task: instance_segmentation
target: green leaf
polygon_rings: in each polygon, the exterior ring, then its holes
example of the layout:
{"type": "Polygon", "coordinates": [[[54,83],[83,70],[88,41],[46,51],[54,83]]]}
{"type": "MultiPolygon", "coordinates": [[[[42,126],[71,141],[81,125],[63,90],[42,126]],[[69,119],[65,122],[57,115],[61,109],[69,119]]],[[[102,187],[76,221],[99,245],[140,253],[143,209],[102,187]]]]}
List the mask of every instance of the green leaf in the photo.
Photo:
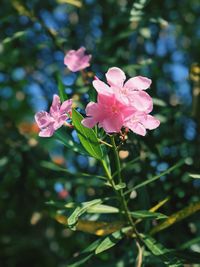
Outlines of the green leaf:
{"type": "MultiPolygon", "coordinates": [[[[114,213],[119,213],[119,209],[115,207],[110,206],[108,205],[98,204],[94,206],[92,206],[87,208],[87,213],[107,214],[114,213]]],[[[58,202],[56,202],[52,200],[49,201],[45,204],[52,206],[60,208],[74,209],[80,206],[73,202],[72,202],[65,204],[58,202]]]]}
{"type": "Polygon", "coordinates": [[[119,209],[118,208],[107,205],[98,204],[100,205],[96,205],[91,207],[86,211],[89,213],[93,213],[106,214],[115,213],[119,213],[119,209]]]}
{"type": "Polygon", "coordinates": [[[189,174],[189,176],[195,179],[200,179],[200,174],[189,174]]]}
{"type": "Polygon", "coordinates": [[[153,212],[144,210],[143,212],[143,210],[139,211],[141,210],[138,211],[130,212],[133,218],[139,219],[150,218],[163,219],[167,219],[165,218],[169,217],[161,213],[153,212]]]}
{"type": "Polygon", "coordinates": [[[62,144],[71,149],[75,152],[88,156],[87,152],[83,149],[81,145],[75,142],[74,141],[71,135],[70,135],[65,131],[64,133],[63,129],[58,129],[54,134],[54,135],[62,144]]]}
{"type": "Polygon", "coordinates": [[[41,164],[42,167],[52,170],[61,172],[65,172],[66,173],[70,176],[79,177],[79,178],[82,177],[97,178],[103,180],[107,180],[107,178],[103,176],[92,174],[85,173],[81,172],[77,172],[73,173],[64,168],[57,165],[55,163],[46,161],[42,161],[41,164]]]}
{"type": "Polygon", "coordinates": [[[197,237],[193,239],[189,241],[188,241],[180,246],[179,249],[182,249],[180,250],[190,248],[191,246],[195,244],[199,244],[200,242],[200,237],[197,237]]]}
{"type": "Polygon", "coordinates": [[[81,123],[81,122],[83,119],[82,115],[77,111],[74,109],[73,108],[72,115],[72,120],[76,130],[77,130],[78,136],[80,140],[81,143],[85,149],[90,155],[91,156],[99,160],[102,160],[103,156],[103,154],[99,143],[97,137],[95,133],[92,129],[84,127],[81,123]]]}
{"type": "Polygon", "coordinates": [[[102,202],[102,200],[101,199],[97,199],[87,202],[85,202],[76,207],[75,209],[69,217],[68,220],[68,227],[73,230],[77,229],[75,228],[77,227],[75,227],[77,223],[80,216],[84,214],[84,213],[88,211],[87,210],[93,206],[98,205],[96,204],[101,204],[102,202]]]}
{"type": "Polygon", "coordinates": [[[61,101],[62,102],[63,102],[68,99],[67,94],[65,92],[65,87],[63,83],[62,82],[60,75],[58,73],[57,77],[58,83],[58,88],[59,94],[61,101]]]}
{"type": "Polygon", "coordinates": [[[176,267],[183,266],[182,261],[177,258],[172,252],[172,251],[166,248],[161,244],[156,241],[156,240],[149,236],[145,235],[146,236],[142,235],[141,234],[142,240],[146,246],[151,252],[154,255],[160,257],[160,258],[163,262],[164,263],[168,266],[172,267],[176,267]]]}
{"type": "Polygon", "coordinates": [[[4,45],[13,41],[14,40],[25,36],[27,33],[26,31],[20,31],[15,33],[10,37],[6,37],[2,42],[3,46],[4,45]]]}
{"type": "Polygon", "coordinates": [[[103,240],[98,246],[95,251],[95,254],[98,254],[104,251],[109,249],[114,246],[124,237],[124,233],[125,233],[132,228],[128,227],[125,227],[127,228],[122,228],[122,229],[115,232],[109,235],[103,239],[103,240]]]}
{"type": "Polygon", "coordinates": [[[179,167],[185,163],[185,160],[180,160],[179,162],[171,167],[165,171],[145,181],[137,185],[130,189],[125,192],[125,195],[130,193],[133,190],[135,190],[147,185],[148,184],[149,184],[157,180],[161,177],[171,172],[179,167]]]}
{"type": "Polygon", "coordinates": [[[153,98],[153,104],[161,107],[165,107],[168,105],[162,100],[157,98],[153,98]]]}

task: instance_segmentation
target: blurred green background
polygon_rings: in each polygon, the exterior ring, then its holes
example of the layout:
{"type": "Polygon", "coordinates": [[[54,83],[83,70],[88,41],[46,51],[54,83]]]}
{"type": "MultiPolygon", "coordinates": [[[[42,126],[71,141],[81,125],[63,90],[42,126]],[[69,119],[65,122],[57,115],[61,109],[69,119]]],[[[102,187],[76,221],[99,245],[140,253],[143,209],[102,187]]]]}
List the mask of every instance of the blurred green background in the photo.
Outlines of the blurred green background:
{"type": "MultiPolygon", "coordinates": [[[[200,180],[190,178],[189,173],[200,174],[200,49],[200,6],[198,0],[184,0],[180,1],[166,0],[161,1],[97,0],[48,0],[44,1],[34,0],[25,1],[15,0],[10,1],[2,0],[0,14],[0,142],[0,267],[60,267],[67,266],[68,260],[79,251],[85,248],[96,236],[79,232],[72,232],[51,217],[52,210],[44,203],[50,200],[64,202],[73,201],[81,202],[97,196],[108,196],[110,192],[102,188],[95,174],[101,174],[102,170],[95,161],[64,148],[55,138],[45,139],[36,137],[38,130],[34,122],[34,114],[40,110],[47,110],[52,100],[53,94],[58,92],[57,77],[59,73],[67,95],[75,100],[79,108],[83,110],[94,90],[90,82],[85,83],[79,73],[70,73],[62,63],[66,51],[84,46],[93,57],[90,72],[103,79],[108,68],[114,66],[122,68],[128,76],[143,75],[151,78],[153,82],[149,94],[154,97],[155,106],[154,113],[161,121],[160,127],[143,138],[129,133],[129,138],[121,149],[122,162],[127,162],[140,155],[140,160],[130,168],[124,169],[123,173],[129,187],[165,170],[183,158],[186,163],[168,175],[161,177],[159,181],[133,193],[129,204],[132,209],[148,209],[170,195],[170,201],[162,208],[162,212],[168,215],[192,203],[200,200],[200,180]],[[53,162],[66,168],[73,173],[80,172],[88,172],[94,174],[95,179],[78,177],[62,172],[57,172],[48,168],[46,161],[53,162]]],[[[196,213],[157,235],[157,239],[168,247],[176,248],[188,240],[200,236],[199,214],[196,213]]],[[[110,251],[102,253],[83,266],[132,266],[134,246],[130,240],[110,251]],[[126,257],[126,263],[123,263],[122,257],[126,257]]],[[[200,243],[191,248],[200,253],[200,243]]],[[[72,130],[71,133],[76,141],[76,133],[72,130]]],[[[147,228],[151,227],[148,223],[147,228]]]]}

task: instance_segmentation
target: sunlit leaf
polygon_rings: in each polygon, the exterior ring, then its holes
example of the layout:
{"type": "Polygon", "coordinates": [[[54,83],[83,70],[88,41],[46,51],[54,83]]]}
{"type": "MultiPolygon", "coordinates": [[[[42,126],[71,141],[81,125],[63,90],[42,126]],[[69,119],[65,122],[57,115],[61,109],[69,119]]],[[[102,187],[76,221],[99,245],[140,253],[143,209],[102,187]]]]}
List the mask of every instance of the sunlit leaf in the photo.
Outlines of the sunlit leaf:
{"type": "Polygon", "coordinates": [[[200,174],[189,174],[189,176],[195,179],[200,179],[200,174]]]}
{"type": "Polygon", "coordinates": [[[191,215],[200,210],[200,202],[196,202],[196,203],[191,204],[187,207],[175,213],[170,216],[163,222],[154,227],[151,231],[150,234],[154,234],[165,229],[178,222],[182,220],[191,215]]]}
{"type": "Polygon", "coordinates": [[[99,142],[95,133],[92,129],[84,127],[81,123],[82,119],[83,121],[83,116],[77,111],[74,109],[73,108],[72,115],[72,120],[74,125],[76,129],[81,143],[87,152],[93,157],[99,160],[103,159],[103,155],[99,142]]]}
{"type": "Polygon", "coordinates": [[[80,8],[82,7],[82,1],[76,0],[55,0],[58,2],[56,3],[65,4],[69,4],[77,7],[80,8]]]}
{"type": "Polygon", "coordinates": [[[3,45],[7,44],[15,40],[15,39],[19,39],[25,36],[27,33],[26,31],[20,31],[15,33],[10,37],[6,37],[2,42],[3,45]]]}
{"type": "MultiPolygon", "coordinates": [[[[124,224],[124,222],[120,221],[107,222],[99,221],[93,221],[83,220],[79,219],[76,226],[76,230],[92,234],[99,236],[104,236],[112,233],[122,228],[124,224]]],[[[68,224],[68,218],[64,215],[60,214],[56,214],[54,217],[57,222],[63,225],[67,226],[68,224]]]]}

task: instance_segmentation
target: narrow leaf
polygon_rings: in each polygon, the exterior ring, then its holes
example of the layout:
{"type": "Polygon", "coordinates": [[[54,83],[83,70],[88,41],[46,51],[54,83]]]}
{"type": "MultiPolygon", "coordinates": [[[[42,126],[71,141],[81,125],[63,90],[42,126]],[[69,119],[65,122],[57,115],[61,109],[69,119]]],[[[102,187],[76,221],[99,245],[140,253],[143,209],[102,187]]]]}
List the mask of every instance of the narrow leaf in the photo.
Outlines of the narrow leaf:
{"type": "Polygon", "coordinates": [[[160,257],[160,258],[163,262],[164,263],[168,266],[172,267],[176,267],[183,266],[182,261],[177,258],[172,252],[172,251],[166,248],[161,244],[156,241],[156,240],[149,236],[145,235],[146,236],[142,235],[141,234],[142,240],[146,246],[151,252],[154,255],[160,257]]]}
{"type": "Polygon", "coordinates": [[[108,236],[104,239],[103,240],[96,249],[95,252],[95,254],[98,254],[104,251],[109,249],[117,244],[123,237],[125,232],[131,229],[129,228],[131,227],[127,227],[125,228],[124,228],[120,230],[115,232],[108,236]]]}
{"type": "Polygon", "coordinates": [[[150,234],[154,234],[165,229],[178,222],[182,220],[191,215],[200,210],[200,201],[192,204],[191,204],[187,207],[175,213],[170,216],[163,222],[159,224],[151,230],[150,234]]]}
{"type": "Polygon", "coordinates": [[[200,179],[200,174],[189,174],[189,176],[195,179],[200,179]]]}
{"type": "Polygon", "coordinates": [[[58,88],[59,94],[61,101],[62,102],[63,102],[68,99],[67,94],[65,92],[65,87],[63,83],[62,82],[60,75],[58,73],[57,77],[58,83],[58,88]]]}
{"type": "Polygon", "coordinates": [[[142,211],[138,211],[130,212],[133,218],[139,219],[150,218],[163,219],[167,219],[165,218],[169,217],[161,213],[151,212],[153,211],[140,210],[142,211]]]}
{"type": "Polygon", "coordinates": [[[84,127],[81,123],[81,122],[83,119],[82,115],[77,111],[74,109],[73,108],[72,115],[72,120],[74,125],[76,129],[81,143],[87,152],[93,157],[99,160],[100,160],[103,158],[103,154],[99,143],[97,137],[95,133],[92,129],[84,127]]]}
{"type": "Polygon", "coordinates": [[[62,144],[76,152],[84,155],[88,155],[86,151],[83,149],[81,145],[75,142],[74,141],[72,137],[68,133],[63,131],[63,129],[58,129],[54,134],[54,135],[62,144]]]}
{"type": "Polygon", "coordinates": [[[127,194],[131,192],[133,190],[138,189],[151,183],[163,176],[171,172],[179,167],[185,163],[185,160],[182,160],[180,161],[176,164],[165,171],[161,173],[160,174],[153,177],[141,183],[126,191],[125,194],[127,194]]]}
{"type": "Polygon", "coordinates": [[[68,227],[72,229],[73,230],[77,229],[76,228],[75,225],[77,224],[79,217],[85,213],[89,208],[95,205],[102,203],[102,200],[100,199],[96,199],[88,202],[85,202],[83,203],[74,210],[68,219],[68,227]]]}

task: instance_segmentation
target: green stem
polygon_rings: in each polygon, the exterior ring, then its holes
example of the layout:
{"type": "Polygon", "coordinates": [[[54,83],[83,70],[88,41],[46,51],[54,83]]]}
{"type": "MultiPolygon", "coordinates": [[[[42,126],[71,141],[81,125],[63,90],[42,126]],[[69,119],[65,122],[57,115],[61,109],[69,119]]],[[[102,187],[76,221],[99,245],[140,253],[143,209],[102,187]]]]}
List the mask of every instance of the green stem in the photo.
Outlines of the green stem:
{"type": "MultiPolygon", "coordinates": [[[[119,192],[122,208],[123,208],[125,215],[129,222],[132,227],[133,227],[135,233],[135,225],[128,208],[127,204],[123,191],[123,189],[120,189],[119,192]]],[[[115,141],[114,136],[111,136],[111,143],[113,147],[113,151],[115,159],[117,170],[118,177],[119,183],[122,183],[121,169],[119,155],[117,149],[117,147],[115,141]]]]}

